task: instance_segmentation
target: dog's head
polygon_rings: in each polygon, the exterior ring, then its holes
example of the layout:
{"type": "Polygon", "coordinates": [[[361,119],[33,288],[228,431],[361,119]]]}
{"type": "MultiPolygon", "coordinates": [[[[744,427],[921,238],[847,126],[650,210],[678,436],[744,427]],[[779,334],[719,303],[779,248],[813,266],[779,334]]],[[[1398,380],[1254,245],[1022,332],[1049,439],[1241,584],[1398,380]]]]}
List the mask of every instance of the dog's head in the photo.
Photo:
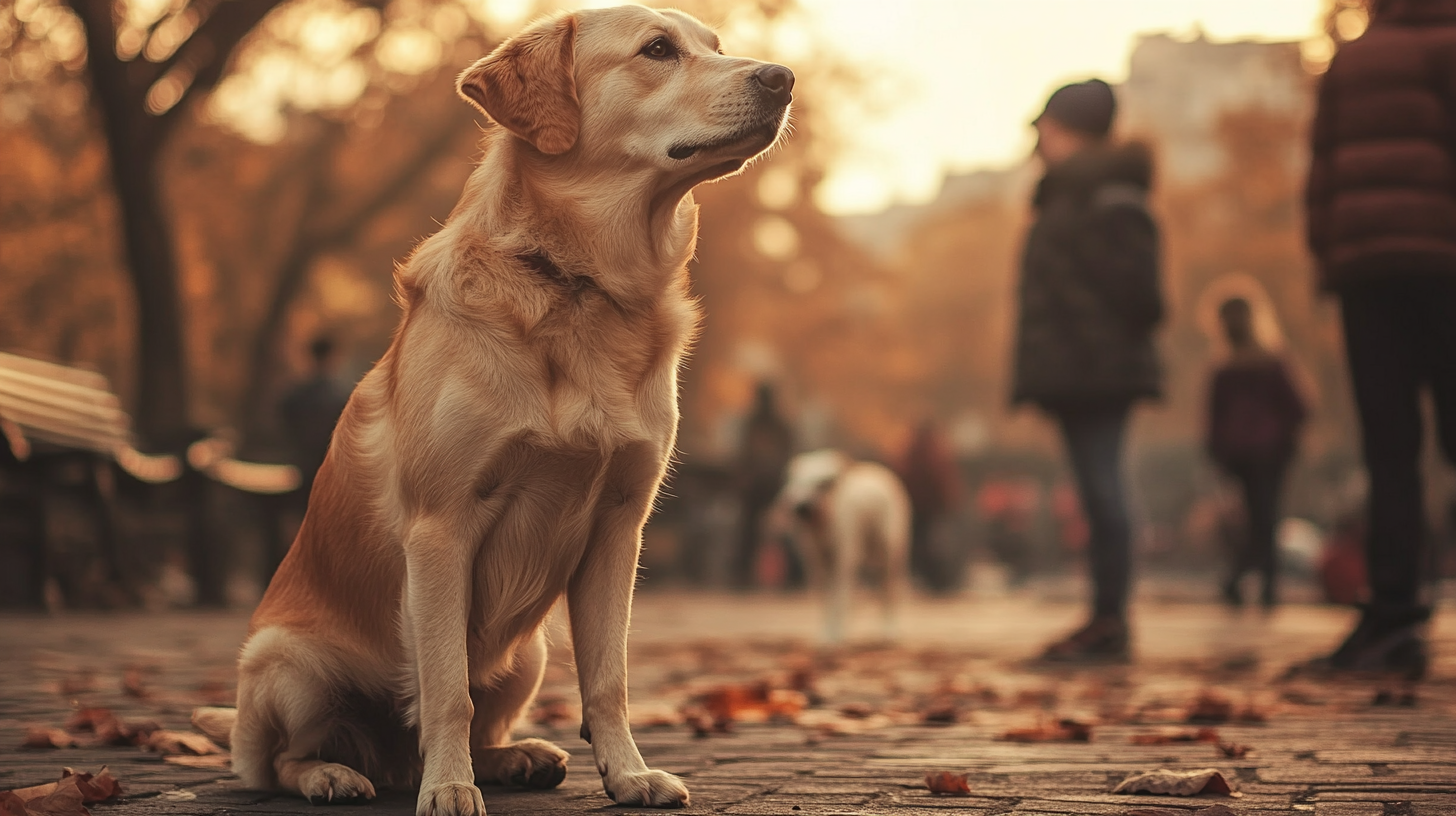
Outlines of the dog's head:
{"type": "Polygon", "coordinates": [[[655,11],[634,5],[561,14],[537,22],[461,73],[458,91],[497,123],[544,155],[556,157],[576,170],[647,170],[659,179],[662,189],[683,187],[734,173],[776,141],[787,119],[795,77],[783,66],[722,54],[716,34],[692,17],[678,11],[655,11]]]}
{"type": "Polygon", "coordinates": [[[777,501],[779,506],[801,520],[810,521],[814,517],[823,498],[851,463],[849,457],[839,451],[826,449],[797,455],[791,460],[786,470],[785,481],[777,501]]]}

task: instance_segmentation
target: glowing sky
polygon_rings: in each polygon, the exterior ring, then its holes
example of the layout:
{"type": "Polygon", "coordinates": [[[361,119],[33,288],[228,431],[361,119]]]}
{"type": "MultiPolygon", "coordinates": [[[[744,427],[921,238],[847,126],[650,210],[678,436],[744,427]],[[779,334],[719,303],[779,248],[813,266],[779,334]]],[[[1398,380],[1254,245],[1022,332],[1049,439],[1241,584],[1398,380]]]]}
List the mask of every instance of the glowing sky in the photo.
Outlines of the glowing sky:
{"type": "Polygon", "coordinates": [[[1124,78],[1128,54],[1139,32],[1166,32],[1190,37],[1200,26],[1210,39],[1304,40],[1317,34],[1322,0],[803,0],[818,20],[818,27],[857,61],[882,66],[903,88],[892,108],[873,120],[858,122],[853,146],[820,190],[820,205],[839,213],[875,210],[895,201],[923,201],[936,194],[943,172],[1009,164],[1028,153],[1032,139],[1027,122],[1038,112],[1048,93],[1063,82],[1099,76],[1114,82],[1124,78]]]}

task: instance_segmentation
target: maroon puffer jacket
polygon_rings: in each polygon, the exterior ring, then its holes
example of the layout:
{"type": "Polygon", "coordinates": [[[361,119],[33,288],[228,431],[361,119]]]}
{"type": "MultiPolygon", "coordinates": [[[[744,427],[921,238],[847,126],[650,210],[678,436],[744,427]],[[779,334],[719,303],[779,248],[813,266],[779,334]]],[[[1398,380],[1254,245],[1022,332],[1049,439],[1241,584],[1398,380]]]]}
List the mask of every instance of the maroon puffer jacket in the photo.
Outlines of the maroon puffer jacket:
{"type": "Polygon", "coordinates": [[[1328,288],[1394,274],[1456,275],[1456,0],[1383,0],[1368,32],[1339,50],[1322,81],[1313,131],[1313,158],[1307,193],[1309,243],[1319,263],[1323,284],[1328,288]]]}

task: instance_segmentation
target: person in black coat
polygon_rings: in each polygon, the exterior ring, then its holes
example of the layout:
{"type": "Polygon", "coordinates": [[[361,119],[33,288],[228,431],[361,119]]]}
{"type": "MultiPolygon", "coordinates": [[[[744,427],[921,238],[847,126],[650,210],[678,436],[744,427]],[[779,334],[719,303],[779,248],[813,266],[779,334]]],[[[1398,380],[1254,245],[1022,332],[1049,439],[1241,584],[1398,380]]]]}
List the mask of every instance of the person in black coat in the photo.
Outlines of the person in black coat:
{"type": "Polygon", "coordinates": [[[1089,623],[1045,649],[1047,660],[1126,659],[1130,647],[1126,608],[1129,590],[1131,525],[1125,499],[1122,466],[1124,439],[1131,409],[1136,400],[1160,396],[1161,372],[1152,336],[1164,313],[1159,278],[1159,232],[1147,206],[1153,164],[1145,147],[1114,143],[1108,138],[1117,105],[1111,87],[1097,79],[1057,89],[1035,123],[1038,133],[1037,152],[1047,167],[1034,197],[1035,220],[1025,242],[1019,289],[1020,311],[1015,347],[1014,402],[1038,405],[1057,422],[1067,448],[1091,531],[1089,554],[1094,596],[1089,623]]]}

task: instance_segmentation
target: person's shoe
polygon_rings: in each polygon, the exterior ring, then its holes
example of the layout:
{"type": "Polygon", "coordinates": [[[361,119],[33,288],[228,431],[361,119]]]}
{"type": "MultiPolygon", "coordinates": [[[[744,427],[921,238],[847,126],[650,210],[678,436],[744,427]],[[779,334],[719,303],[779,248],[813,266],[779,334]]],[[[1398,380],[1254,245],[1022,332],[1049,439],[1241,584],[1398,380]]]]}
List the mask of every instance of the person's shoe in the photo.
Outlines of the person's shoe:
{"type": "Polygon", "coordinates": [[[1304,663],[1304,669],[1321,674],[1354,673],[1397,674],[1408,680],[1421,680],[1426,673],[1429,660],[1423,630],[1430,614],[1428,609],[1403,610],[1396,612],[1381,612],[1366,606],[1357,627],[1332,654],[1304,663]]]}
{"type": "Polygon", "coordinates": [[[1096,616],[1086,625],[1061,640],[1049,645],[1040,656],[1043,662],[1062,663],[1125,662],[1129,659],[1129,629],[1124,618],[1115,616],[1096,616]]]}

